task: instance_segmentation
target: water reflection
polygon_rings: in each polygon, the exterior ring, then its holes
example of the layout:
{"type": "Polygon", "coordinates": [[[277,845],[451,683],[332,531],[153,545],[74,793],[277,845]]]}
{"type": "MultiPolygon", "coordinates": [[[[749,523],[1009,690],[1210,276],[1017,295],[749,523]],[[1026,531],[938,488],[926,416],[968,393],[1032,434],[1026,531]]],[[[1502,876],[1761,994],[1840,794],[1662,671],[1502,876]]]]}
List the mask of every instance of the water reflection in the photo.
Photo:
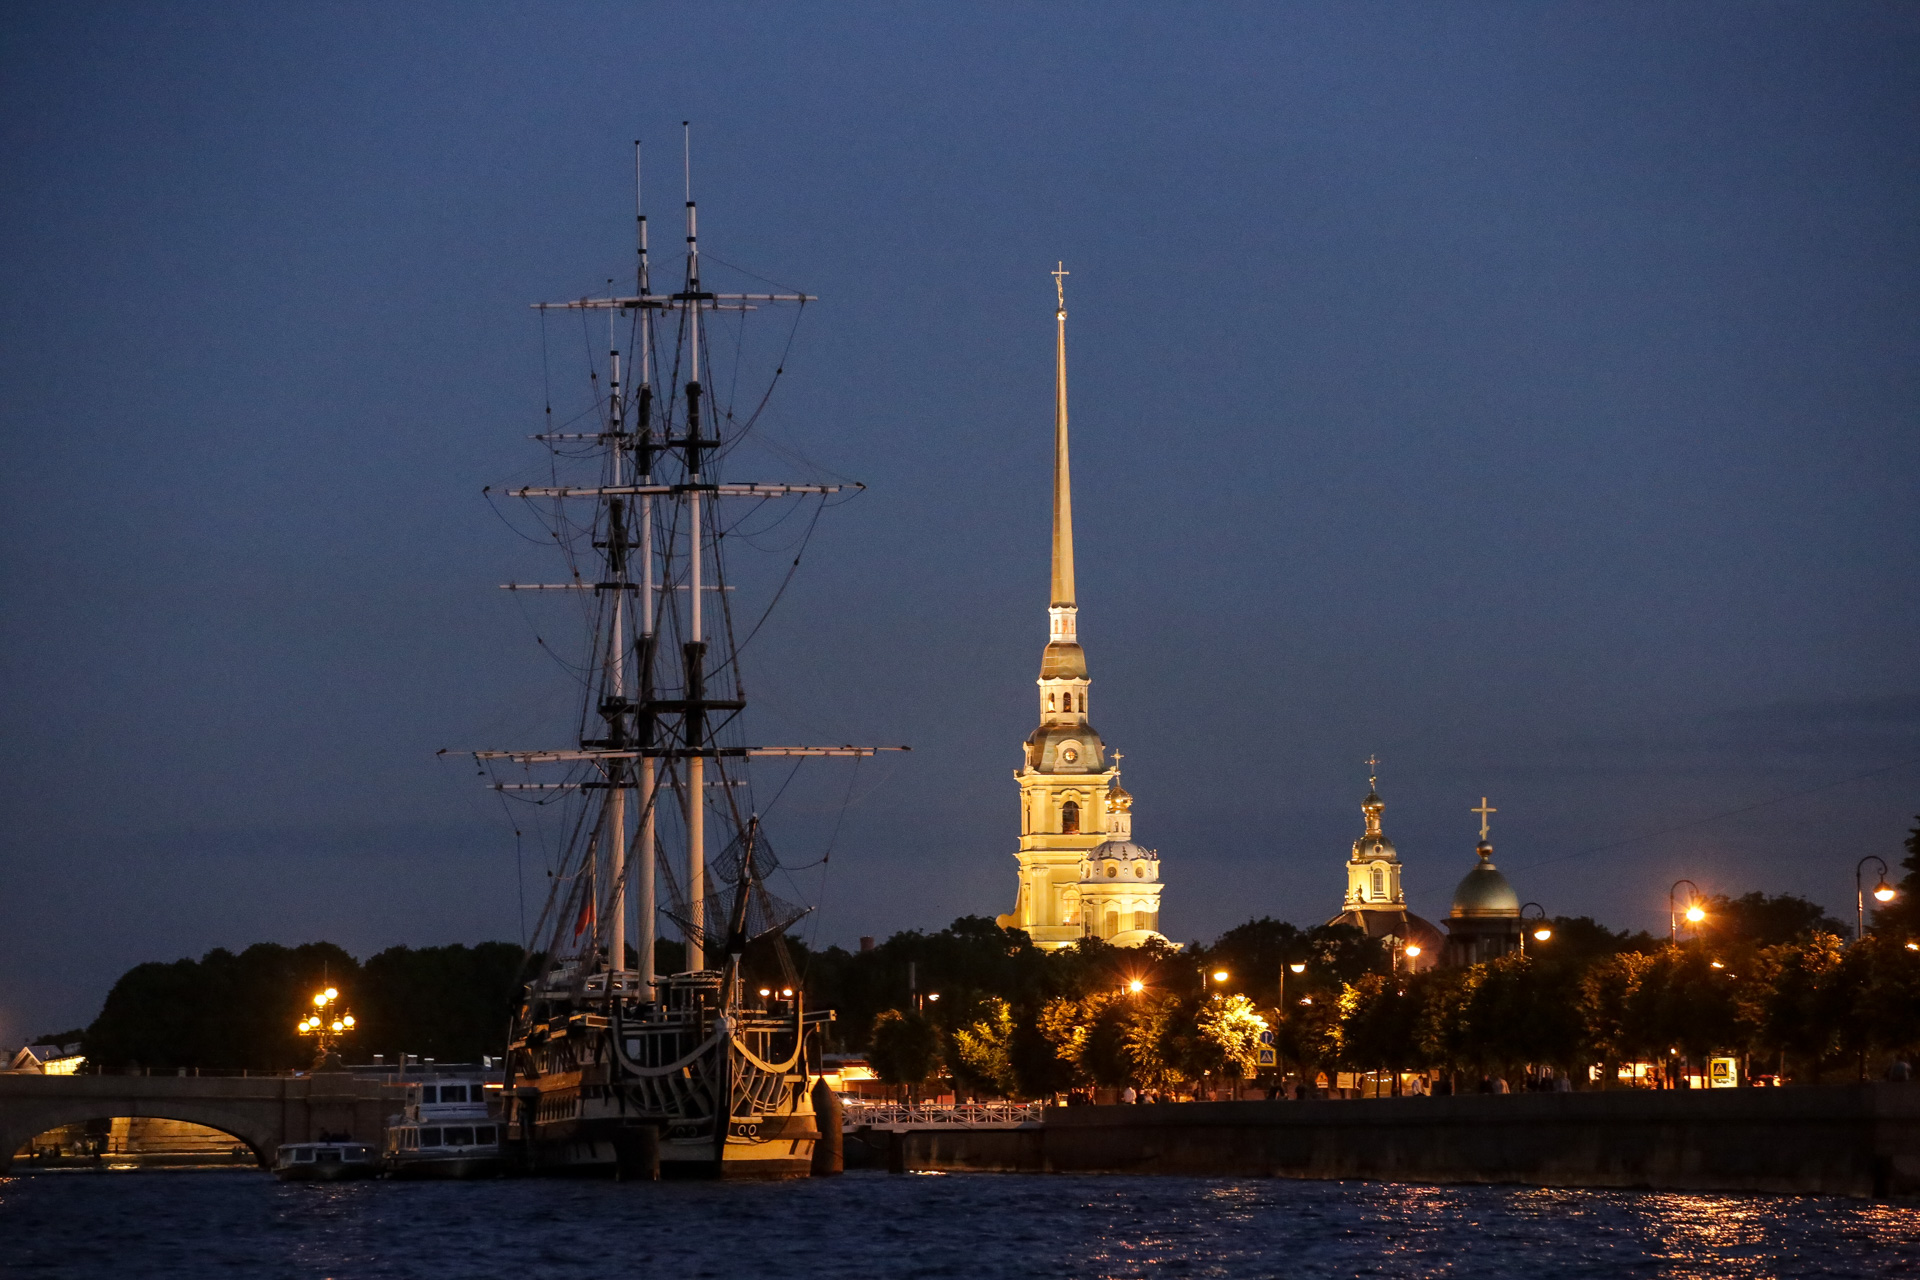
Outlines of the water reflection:
{"type": "Polygon", "coordinates": [[[848,1177],[756,1186],[539,1182],[282,1184],[256,1173],[41,1176],[0,1182],[0,1235],[10,1243],[4,1266],[68,1276],[435,1277],[484,1273],[525,1277],[743,1275],[997,1277],[1273,1277],[1472,1277],[1476,1280],[1647,1277],[1709,1280],[1920,1273],[1920,1207],[1833,1200],[1292,1180],[1034,1176],[848,1177]]]}

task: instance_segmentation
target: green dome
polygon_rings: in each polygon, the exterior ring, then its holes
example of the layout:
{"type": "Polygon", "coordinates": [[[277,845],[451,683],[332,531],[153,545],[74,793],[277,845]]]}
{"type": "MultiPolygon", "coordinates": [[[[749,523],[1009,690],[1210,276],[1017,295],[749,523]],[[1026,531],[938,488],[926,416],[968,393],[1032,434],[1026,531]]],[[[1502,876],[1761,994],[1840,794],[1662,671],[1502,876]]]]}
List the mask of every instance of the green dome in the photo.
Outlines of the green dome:
{"type": "Polygon", "coordinates": [[[1502,873],[1496,869],[1491,859],[1492,846],[1484,841],[1476,848],[1481,861],[1459,884],[1453,896],[1451,917],[1518,917],[1521,908],[1518,896],[1502,873]]]}

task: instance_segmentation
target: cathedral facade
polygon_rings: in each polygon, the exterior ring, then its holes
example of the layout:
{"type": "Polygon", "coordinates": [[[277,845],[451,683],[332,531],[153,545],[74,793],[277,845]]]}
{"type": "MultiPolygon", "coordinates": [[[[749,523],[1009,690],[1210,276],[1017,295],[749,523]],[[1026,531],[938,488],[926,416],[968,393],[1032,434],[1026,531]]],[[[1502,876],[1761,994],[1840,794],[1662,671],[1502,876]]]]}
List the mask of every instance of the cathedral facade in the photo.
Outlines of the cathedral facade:
{"type": "Polygon", "coordinates": [[[1015,909],[997,919],[1002,926],[1025,930],[1037,946],[1055,950],[1091,936],[1125,947],[1157,937],[1161,888],[1159,856],[1132,841],[1132,796],[1119,784],[1119,753],[1110,753],[1090,721],[1088,667],[1078,638],[1067,407],[1063,270],[1057,271],[1055,441],[1053,477],[1052,567],[1048,635],[1038,679],[1039,723],[1024,743],[1022,766],[1014,773],[1022,804],[1015,909]]]}

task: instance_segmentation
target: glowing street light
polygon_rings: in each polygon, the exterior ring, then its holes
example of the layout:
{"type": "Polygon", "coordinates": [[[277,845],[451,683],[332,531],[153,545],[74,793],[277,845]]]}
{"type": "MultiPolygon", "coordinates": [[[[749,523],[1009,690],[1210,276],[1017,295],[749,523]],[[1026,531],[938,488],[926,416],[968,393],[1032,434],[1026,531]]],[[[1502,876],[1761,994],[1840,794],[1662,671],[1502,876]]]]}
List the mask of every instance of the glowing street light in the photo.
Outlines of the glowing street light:
{"type": "Polygon", "coordinates": [[[1536,902],[1528,902],[1521,907],[1520,918],[1522,926],[1521,951],[1524,956],[1526,949],[1526,934],[1530,932],[1536,941],[1543,942],[1550,940],[1553,935],[1553,931],[1545,916],[1544,908],[1536,902]],[[1529,920],[1527,913],[1529,909],[1539,913],[1531,919],[1532,928],[1528,928],[1529,920]]]}
{"type": "Polygon", "coordinates": [[[1857,918],[1856,941],[1864,937],[1865,921],[1863,871],[1868,861],[1877,864],[1879,871],[1878,883],[1871,893],[1877,902],[1884,904],[1893,900],[1898,892],[1886,879],[1888,871],[1887,864],[1875,855],[1867,855],[1856,864],[1856,900],[1857,918]]]}
{"type": "Polygon", "coordinates": [[[1145,985],[1141,979],[1133,978],[1127,982],[1126,989],[1129,994],[1137,995],[1143,992],[1145,985]]]}
{"type": "Polygon", "coordinates": [[[316,1066],[323,1064],[334,1049],[335,1038],[356,1029],[356,1020],[351,1012],[336,1008],[340,995],[338,987],[328,986],[312,996],[312,1003],[316,1011],[297,1023],[297,1033],[316,1037],[316,1066]]]}
{"type": "Polygon", "coordinates": [[[1689,924],[1697,926],[1706,919],[1706,914],[1700,903],[1702,895],[1697,885],[1689,879],[1680,879],[1672,885],[1669,892],[1670,942],[1677,941],[1678,920],[1683,917],[1689,924]],[[1678,905],[1677,892],[1681,885],[1687,885],[1690,891],[1687,905],[1682,912],[1678,905]]]}

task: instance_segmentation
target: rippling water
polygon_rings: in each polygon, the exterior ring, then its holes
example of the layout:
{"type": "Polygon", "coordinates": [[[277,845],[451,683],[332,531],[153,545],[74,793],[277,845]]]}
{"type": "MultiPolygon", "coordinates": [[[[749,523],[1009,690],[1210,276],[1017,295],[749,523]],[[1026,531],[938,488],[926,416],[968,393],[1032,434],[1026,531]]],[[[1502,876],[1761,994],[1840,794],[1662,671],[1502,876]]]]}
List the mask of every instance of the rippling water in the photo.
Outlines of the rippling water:
{"type": "Polygon", "coordinates": [[[0,1180],[0,1273],[92,1277],[566,1277],[1102,1277],[1471,1277],[1475,1280],[1571,1277],[1782,1277],[1920,1275],[1920,1208],[1850,1200],[1229,1179],[861,1174],[767,1185],[627,1184],[556,1182],[284,1184],[252,1170],[44,1174],[0,1180]]]}

